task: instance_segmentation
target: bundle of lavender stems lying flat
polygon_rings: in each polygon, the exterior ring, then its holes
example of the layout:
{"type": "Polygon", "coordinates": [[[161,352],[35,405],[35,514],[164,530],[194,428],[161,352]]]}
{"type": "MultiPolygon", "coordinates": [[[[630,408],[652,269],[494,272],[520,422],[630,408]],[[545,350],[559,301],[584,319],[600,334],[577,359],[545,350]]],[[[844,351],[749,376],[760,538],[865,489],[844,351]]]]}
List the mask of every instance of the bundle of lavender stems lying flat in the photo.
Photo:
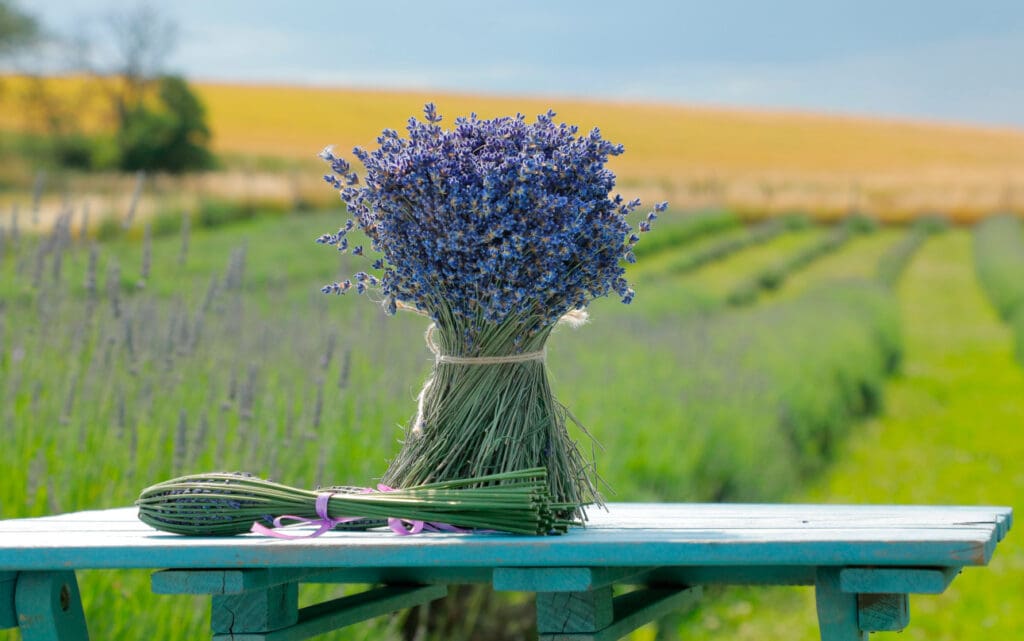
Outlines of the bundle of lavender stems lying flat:
{"type": "Polygon", "coordinates": [[[240,473],[218,472],[183,476],[145,488],[136,502],[140,520],[159,530],[177,534],[201,536],[231,536],[256,530],[266,532],[268,527],[281,526],[281,517],[329,529],[338,526],[348,529],[363,529],[397,521],[412,524],[436,524],[443,530],[482,530],[531,535],[562,534],[581,521],[563,518],[581,506],[560,504],[552,502],[545,468],[535,468],[519,471],[394,489],[346,488],[300,489],[240,473]]]}

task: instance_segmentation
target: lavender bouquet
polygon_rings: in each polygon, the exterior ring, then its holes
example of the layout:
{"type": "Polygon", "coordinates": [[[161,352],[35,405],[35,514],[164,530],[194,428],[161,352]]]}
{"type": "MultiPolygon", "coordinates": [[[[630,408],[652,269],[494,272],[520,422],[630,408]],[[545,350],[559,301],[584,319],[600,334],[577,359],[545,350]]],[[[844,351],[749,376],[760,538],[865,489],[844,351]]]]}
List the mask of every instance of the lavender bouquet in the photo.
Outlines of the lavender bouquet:
{"type": "MultiPolygon", "coordinates": [[[[577,127],[554,123],[551,110],[529,125],[523,115],[485,120],[474,115],[456,119],[452,130],[442,129],[434,104],[426,104],[424,122],[410,117],[406,138],[387,128],[378,139],[378,150],[354,149],[354,156],[366,167],[362,182],[349,163],[327,148],[321,155],[333,172],[324,179],[339,191],[351,217],[337,233],[322,235],[317,242],[364,256],[367,248],[349,243],[348,232],[357,227],[365,233],[376,256],[371,270],[323,287],[324,293],[375,292],[388,314],[410,309],[431,319],[426,342],[435,355],[434,371],[424,386],[402,448],[383,478],[385,483],[397,487],[489,475],[533,467],[545,467],[551,494],[555,502],[577,506],[600,501],[593,470],[567,432],[566,421],[579,422],[551,395],[545,363],[545,343],[558,322],[582,323],[589,302],[613,294],[628,304],[635,294],[624,277],[624,263],[636,261],[632,249],[640,239],[627,218],[641,203],[610,195],[616,177],[605,166],[609,157],[621,154],[624,147],[604,140],[597,129],[580,137],[577,127]]],[[[647,232],[664,202],[639,221],[637,232],[647,232]]],[[[573,516],[583,518],[582,508],[573,508],[573,516]]]]}

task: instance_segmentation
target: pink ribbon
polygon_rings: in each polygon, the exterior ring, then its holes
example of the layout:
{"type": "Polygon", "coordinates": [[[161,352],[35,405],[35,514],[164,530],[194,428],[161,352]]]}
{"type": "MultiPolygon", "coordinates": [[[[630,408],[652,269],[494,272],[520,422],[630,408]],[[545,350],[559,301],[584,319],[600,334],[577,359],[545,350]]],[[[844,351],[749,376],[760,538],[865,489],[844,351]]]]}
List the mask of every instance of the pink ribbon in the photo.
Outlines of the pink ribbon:
{"type": "MultiPolygon", "coordinates": [[[[365,517],[346,517],[332,518],[328,512],[329,500],[336,492],[325,492],[318,495],[315,503],[316,519],[289,515],[280,516],[273,519],[273,528],[269,528],[258,522],[254,523],[250,531],[275,538],[292,540],[318,537],[341,524],[365,520],[365,517]],[[312,533],[300,535],[292,535],[281,532],[279,528],[285,527],[286,522],[293,524],[315,525],[319,528],[312,533]]],[[[422,532],[436,532],[467,533],[471,530],[442,523],[403,519],[389,517],[386,523],[394,533],[405,536],[418,534],[422,532]]],[[[379,483],[378,491],[391,493],[395,489],[379,483]]],[[[371,489],[363,487],[363,493],[373,493],[371,489]]]]}

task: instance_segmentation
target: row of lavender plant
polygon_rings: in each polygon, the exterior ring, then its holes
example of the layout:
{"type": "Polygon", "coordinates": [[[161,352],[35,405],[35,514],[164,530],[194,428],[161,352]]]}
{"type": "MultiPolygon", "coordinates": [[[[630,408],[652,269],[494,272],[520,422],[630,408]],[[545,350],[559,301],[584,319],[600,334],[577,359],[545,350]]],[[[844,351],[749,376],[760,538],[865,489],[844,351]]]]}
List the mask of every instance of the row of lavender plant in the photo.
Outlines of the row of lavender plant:
{"type": "Polygon", "coordinates": [[[891,291],[870,281],[826,283],[792,300],[717,314],[663,319],[640,316],[598,315],[588,330],[560,336],[562,348],[550,354],[556,380],[574,381],[563,395],[607,449],[598,459],[599,470],[615,469],[613,486],[624,500],[778,500],[830,460],[834,449],[859,418],[879,410],[885,378],[899,365],[901,349],[898,308],[891,291]],[[595,350],[587,346],[623,344],[629,345],[620,350],[595,350]],[[643,377],[635,374],[642,363],[643,377]]]}
{"type": "Polygon", "coordinates": [[[735,234],[730,234],[707,245],[699,247],[692,251],[678,253],[677,257],[669,264],[668,271],[675,274],[685,274],[696,270],[708,264],[723,260],[742,250],[768,242],[785,233],[805,228],[810,223],[806,216],[794,214],[771,218],[735,234]]]}
{"type": "Polygon", "coordinates": [[[945,219],[935,216],[928,216],[920,219],[913,223],[900,240],[891,246],[887,250],[879,259],[876,266],[875,277],[881,284],[891,288],[896,286],[913,257],[921,247],[932,235],[942,232],[948,227],[948,223],[945,219]]]}
{"type": "MultiPolygon", "coordinates": [[[[363,364],[378,347],[400,345],[409,337],[402,323],[369,332],[375,310],[340,311],[321,300],[314,288],[300,308],[289,311],[267,311],[270,295],[254,296],[245,286],[249,258],[244,244],[222,258],[220,273],[202,277],[202,286],[187,277],[182,289],[162,295],[152,281],[174,282],[185,270],[179,243],[154,244],[148,233],[139,247],[129,248],[132,264],[124,263],[123,248],[71,243],[66,225],[58,224],[45,238],[5,235],[0,320],[0,414],[6,438],[2,465],[10,471],[0,495],[0,517],[130,503],[140,487],[173,473],[218,468],[247,468],[300,484],[370,480],[395,437],[389,430],[362,430],[361,423],[380,425],[380,413],[395,405],[388,401],[408,396],[410,382],[391,377],[368,382],[373,370],[363,364]],[[89,466],[72,464],[80,451],[104,452],[89,466]]],[[[417,344],[386,357],[400,371],[416,370],[423,357],[417,344]]],[[[396,410],[384,424],[402,421],[405,412],[396,410]]]]}
{"type": "Polygon", "coordinates": [[[658,226],[657,233],[650,235],[634,248],[634,253],[640,262],[653,255],[668,252],[676,252],[685,245],[732,230],[742,227],[742,219],[733,211],[712,209],[712,210],[678,213],[665,217],[658,226]]]}
{"type": "Polygon", "coordinates": [[[815,262],[839,250],[860,234],[873,232],[877,226],[869,219],[857,216],[848,219],[837,225],[812,243],[798,249],[741,282],[724,297],[727,303],[734,306],[749,305],[756,301],[762,292],[776,290],[792,275],[808,267],[815,262]]]}
{"type": "MultiPolygon", "coordinates": [[[[396,424],[406,422],[417,375],[429,365],[412,318],[377,325],[373,307],[338,310],[312,286],[296,293],[288,285],[288,271],[303,267],[300,260],[278,260],[282,224],[215,234],[189,233],[188,217],[178,237],[156,238],[145,227],[136,242],[95,243],[74,231],[70,212],[44,235],[36,224],[18,226],[10,216],[0,227],[0,422],[5,446],[0,453],[6,479],[0,487],[0,519],[130,504],[141,488],[177,474],[221,469],[250,471],[296,485],[373,483],[395,448],[396,424]]],[[[93,631],[103,638],[130,638],[133,632],[121,622],[132,621],[154,631],[154,639],[202,635],[204,611],[171,614],[168,602],[157,608],[144,602],[148,589],[144,575],[85,577],[87,594],[93,595],[93,631]],[[121,590],[133,593],[130,601],[116,597],[121,590]]],[[[293,245],[304,247],[314,233],[301,228],[293,245]]],[[[312,283],[335,274],[303,274],[300,279],[312,283]]]]}
{"type": "Polygon", "coordinates": [[[1007,214],[992,217],[982,221],[974,228],[974,256],[977,276],[989,299],[1002,319],[1009,325],[1014,336],[1017,359],[1024,366],[1024,225],[1018,217],[1007,214]]]}

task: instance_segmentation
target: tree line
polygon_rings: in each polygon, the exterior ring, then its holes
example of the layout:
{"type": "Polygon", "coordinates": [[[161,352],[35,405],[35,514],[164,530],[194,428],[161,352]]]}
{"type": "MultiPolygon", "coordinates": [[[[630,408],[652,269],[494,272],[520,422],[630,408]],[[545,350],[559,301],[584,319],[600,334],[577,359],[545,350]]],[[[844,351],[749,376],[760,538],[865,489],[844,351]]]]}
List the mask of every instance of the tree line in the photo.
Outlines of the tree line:
{"type": "Polygon", "coordinates": [[[11,87],[0,86],[0,101],[18,107],[26,130],[34,133],[22,138],[12,151],[63,167],[89,170],[158,171],[179,172],[211,168],[216,161],[209,149],[211,135],[202,103],[184,78],[165,69],[165,62],[178,43],[178,26],[148,3],[98,17],[95,31],[71,37],[52,33],[37,18],[10,0],[0,0],[0,64],[24,83],[16,97],[11,87]],[[56,73],[71,74],[83,80],[73,97],[58,88],[53,77],[56,73]],[[102,125],[98,129],[85,124],[83,102],[102,104],[102,125]]]}

